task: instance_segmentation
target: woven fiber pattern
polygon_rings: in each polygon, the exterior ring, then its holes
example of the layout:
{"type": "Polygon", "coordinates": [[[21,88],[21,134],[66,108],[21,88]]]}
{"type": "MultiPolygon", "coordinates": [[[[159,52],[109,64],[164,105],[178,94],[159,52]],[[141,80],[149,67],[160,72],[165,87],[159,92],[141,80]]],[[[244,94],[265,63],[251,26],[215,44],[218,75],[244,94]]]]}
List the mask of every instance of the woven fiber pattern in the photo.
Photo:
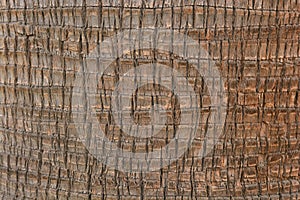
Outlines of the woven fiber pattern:
{"type": "Polygon", "coordinates": [[[0,0],[0,198],[6,199],[197,199],[298,199],[300,187],[300,7],[300,0],[224,0],[151,0],[147,1],[129,0],[0,0]],[[128,107],[136,124],[148,124],[151,117],[148,111],[152,104],[159,104],[166,109],[166,124],[158,134],[150,138],[137,138],[125,134],[114,118],[112,112],[112,95],[121,76],[137,66],[149,63],[160,63],[177,70],[187,79],[197,95],[197,111],[200,117],[196,135],[190,147],[183,156],[161,169],[151,172],[125,172],[106,165],[94,156],[78,136],[77,123],[73,120],[74,109],[85,105],[72,101],[79,96],[75,85],[76,75],[81,69],[89,64],[88,57],[100,51],[114,60],[102,74],[91,72],[90,77],[98,77],[97,90],[98,99],[96,109],[99,125],[110,141],[131,152],[145,152],[154,151],[168,144],[175,134],[179,124],[189,123],[180,118],[184,105],[180,105],[179,97],[173,94],[168,88],[159,86],[161,82],[142,86],[131,98],[134,106],[128,107]],[[218,141],[205,156],[199,155],[200,150],[207,149],[203,142],[209,125],[208,120],[212,112],[210,94],[200,71],[184,59],[168,51],[148,49],[130,51],[117,56],[109,49],[98,49],[99,45],[119,32],[140,29],[162,28],[184,34],[198,43],[206,51],[223,79],[225,89],[224,93],[228,98],[226,104],[226,119],[223,129],[218,131],[218,141]]]}

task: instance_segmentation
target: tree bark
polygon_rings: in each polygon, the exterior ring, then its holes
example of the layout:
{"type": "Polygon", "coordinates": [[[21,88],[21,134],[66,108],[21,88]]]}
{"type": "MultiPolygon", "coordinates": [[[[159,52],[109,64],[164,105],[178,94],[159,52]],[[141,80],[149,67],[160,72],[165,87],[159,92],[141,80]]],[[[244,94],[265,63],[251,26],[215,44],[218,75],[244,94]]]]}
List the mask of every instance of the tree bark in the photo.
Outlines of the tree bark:
{"type": "Polygon", "coordinates": [[[300,2],[295,0],[284,1],[280,0],[226,1],[135,1],[80,0],[68,1],[51,0],[33,1],[17,1],[1,0],[0,6],[0,194],[3,199],[126,199],[201,198],[217,199],[244,198],[297,199],[300,188],[299,179],[300,89],[300,53],[299,36],[300,2]],[[167,144],[176,132],[177,127],[183,120],[179,111],[180,103],[170,90],[151,84],[137,91],[132,101],[135,106],[132,116],[137,124],[149,124],[149,115],[144,113],[141,105],[151,106],[156,101],[171,110],[167,115],[167,134],[161,134],[155,138],[141,140],[125,135],[116,124],[111,112],[111,96],[121,76],[138,65],[155,62],[162,63],[178,70],[188,78],[201,100],[198,100],[200,119],[196,138],[187,152],[177,160],[164,168],[151,172],[122,172],[104,164],[92,154],[78,136],[77,124],[73,120],[73,108],[82,104],[74,105],[72,98],[76,98],[75,78],[77,73],[87,64],[87,58],[95,51],[107,51],[98,48],[100,44],[120,32],[142,28],[154,29],[154,27],[177,31],[200,43],[216,66],[225,83],[225,92],[228,97],[226,104],[226,121],[217,143],[204,157],[199,156],[198,151],[204,148],[202,141],[207,129],[207,120],[211,112],[209,94],[206,84],[200,72],[172,53],[150,50],[135,51],[116,56],[111,55],[115,60],[101,76],[98,83],[99,99],[97,107],[99,126],[105,133],[108,139],[123,148],[135,152],[156,150],[167,144]]]}

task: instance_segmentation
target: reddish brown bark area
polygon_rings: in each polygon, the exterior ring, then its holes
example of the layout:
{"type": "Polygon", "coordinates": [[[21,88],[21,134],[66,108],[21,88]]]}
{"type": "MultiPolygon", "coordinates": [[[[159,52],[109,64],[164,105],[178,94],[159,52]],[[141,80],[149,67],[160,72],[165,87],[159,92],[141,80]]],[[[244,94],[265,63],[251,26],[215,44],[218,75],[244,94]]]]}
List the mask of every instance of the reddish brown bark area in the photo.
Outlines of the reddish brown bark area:
{"type": "Polygon", "coordinates": [[[53,0],[19,2],[1,0],[0,5],[0,189],[0,194],[3,199],[23,198],[28,199],[119,199],[131,199],[135,198],[148,199],[178,198],[245,199],[297,199],[300,186],[299,182],[300,164],[299,144],[300,124],[300,51],[299,36],[300,2],[295,0],[281,1],[222,1],[215,0],[199,1],[129,1],[111,2],[98,0],[51,1],[53,0]],[[104,165],[89,153],[78,137],[71,111],[75,76],[86,61],[85,57],[96,48],[99,43],[120,31],[143,27],[163,27],[181,32],[201,43],[214,61],[224,80],[228,100],[226,122],[218,143],[208,155],[200,159],[198,154],[205,132],[207,119],[211,111],[209,95],[204,82],[197,70],[181,59],[167,52],[147,51],[130,52],[119,57],[105,72],[99,82],[100,99],[97,107],[100,127],[105,130],[107,137],[114,142],[121,142],[121,147],[130,151],[145,152],[162,147],[173,137],[176,127],[180,122],[179,103],[169,90],[155,85],[144,86],[132,97],[136,105],[133,116],[136,123],[149,124],[149,115],[143,112],[154,100],[169,109],[167,113],[167,125],[156,138],[142,140],[127,136],[125,140],[121,139],[124,135],[111,116],[111,94],[119,76],[134,66],[151,62],[162,63],[177,69],[185,75],[201,97],[198,103],[201,116],[197,136],[188,152],[180,159],[159,171],[148,173],[124,173],[110,168],[104,165]]]}

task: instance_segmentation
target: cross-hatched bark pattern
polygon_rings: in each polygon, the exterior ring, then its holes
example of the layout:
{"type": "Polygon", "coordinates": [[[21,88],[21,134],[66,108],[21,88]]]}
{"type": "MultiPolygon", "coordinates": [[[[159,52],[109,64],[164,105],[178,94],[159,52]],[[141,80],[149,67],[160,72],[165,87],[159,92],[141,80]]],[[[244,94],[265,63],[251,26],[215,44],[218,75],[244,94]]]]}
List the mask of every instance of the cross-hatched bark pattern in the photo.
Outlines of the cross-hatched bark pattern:
{"type": "MultiPolygon", "coordinates": [[[[157,198],[231,198],[297,199],[300,187],[299,179],[300,167],[299,158],[300,64],[300,26],[300,2],[296,0],[251,0],[231,1],[207,0],[181,1],[177,0],[155,1],[60,0],[31,0],[27,1],[1,0],[0,7],[0,194],[3,199],[23,198],[28,199],[78,199],[157,198]],[[170,54],[143,51],[121,56],[104,75],[98,89],[103,91],[99,105],[99,123],[106,131],[109,139],[118,142],[120,130],[115,127],[109,112],[110,94],[119,75],[136,64],[151,62],[165,63],[186,73],[201,98],[199,102],[201,115],[198,138],[194,142],[191,150],[182,158],[159,171],[151,173],[124,173],[112,170],[99,162],[90,154],[78,138],[75,126],[71,118],[72,87],[75,74],[85,62],[85,56],[95,49],[99,43],[119,31],[143,27],[163,27],[181,32],[200,42],[209,53],[224,78],[228,99],[226,123],[218,145],[206,157],[199,159],[195,153],[205,132],[206,119],[210,112],[208,108],[210,101],[202,78],[188,64],[170,54]]],[[[147,99],[147,95],[151,97],[159,91],[161,96],[157,101],[175,111],[168,116],[171,125],[179,123],[176,98],[171,98],[169,92],[152,85],[137,94],[136,104],[147,107],[153,99],[147,99]],[[147,103],[142,105],[141,100],[147,103]]],[[[132,142],[142,145],[133,147],[145,152],[145,144],[152,148],[158,148],[167,142],[166,136],[153,141],[136,141],[132,137],[123,147],[133,150],[132,142]]],[[[139,111],[135,117],[137,123],[147,123],[148,116],[139,111]]],[[[174,126],[167,126],[171,137],[174,126]]]]}

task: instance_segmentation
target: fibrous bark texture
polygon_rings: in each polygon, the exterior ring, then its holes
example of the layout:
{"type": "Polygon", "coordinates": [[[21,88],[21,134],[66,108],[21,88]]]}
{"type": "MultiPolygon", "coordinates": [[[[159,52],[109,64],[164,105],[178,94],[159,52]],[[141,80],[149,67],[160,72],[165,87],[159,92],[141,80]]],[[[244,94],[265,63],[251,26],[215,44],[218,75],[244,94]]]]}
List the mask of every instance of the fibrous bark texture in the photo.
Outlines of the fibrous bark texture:
{"type": "Polygon", "coordinates": [[[177,198],[192,199],[298,199],[300,187],[300,154],[299,150],[300,118],[300,0],[204,0],[152,0],[148,1],[120,0],[0,0],[0,196],[4,199],[169,199],[177,198]],[[97,92],[98,98],[96,109],[99,125],[108,139],[120,148],[133,152],[143,152],[154,151],[168,144],[175,134],[178,126],[182,122],[180,108],[184,107],[170,89],[160,86],[160,82],[141,86],[132,96],[131,117],[136,124],[149,124],[151,116],[147,110],[151,105],[159,104],[166,109],[166,124],[156,136],[141,139],[126,135],[116,123],[111,112],[112,94],[121,77],[129,70],[146,63],[158,63],[166,65],[179,71],[193,87],[198,96],[197,103],[200,117],[196,135],[189,149],[180,158],[159,170],[151,172],[125,172],[106,165],[90,153],[83,141],[79,139],[73,116],[74,109],[83,105],[74,105],[72,98],[77,98],[74,83],[77,73],[87,65],[87,58],[95,51],[105,52],[109,58],[111,50],[98,48],[102,42],[123,31],[142,29],[163,28],[181,33],[197,42],[207,52],[223,79],[227,99],[225,124],[218,137],[218,141],[211,151],[202,156],[197,153],[206,146],[202,143],[209,125],[208,119],[212,112],[210,94],[203,78],[197,68],[171,52],[151,49],[129,51],[121,55],[110,55],[115,59],[100,76],[96,73],[90,76],[98,76],[97,92]]]}

